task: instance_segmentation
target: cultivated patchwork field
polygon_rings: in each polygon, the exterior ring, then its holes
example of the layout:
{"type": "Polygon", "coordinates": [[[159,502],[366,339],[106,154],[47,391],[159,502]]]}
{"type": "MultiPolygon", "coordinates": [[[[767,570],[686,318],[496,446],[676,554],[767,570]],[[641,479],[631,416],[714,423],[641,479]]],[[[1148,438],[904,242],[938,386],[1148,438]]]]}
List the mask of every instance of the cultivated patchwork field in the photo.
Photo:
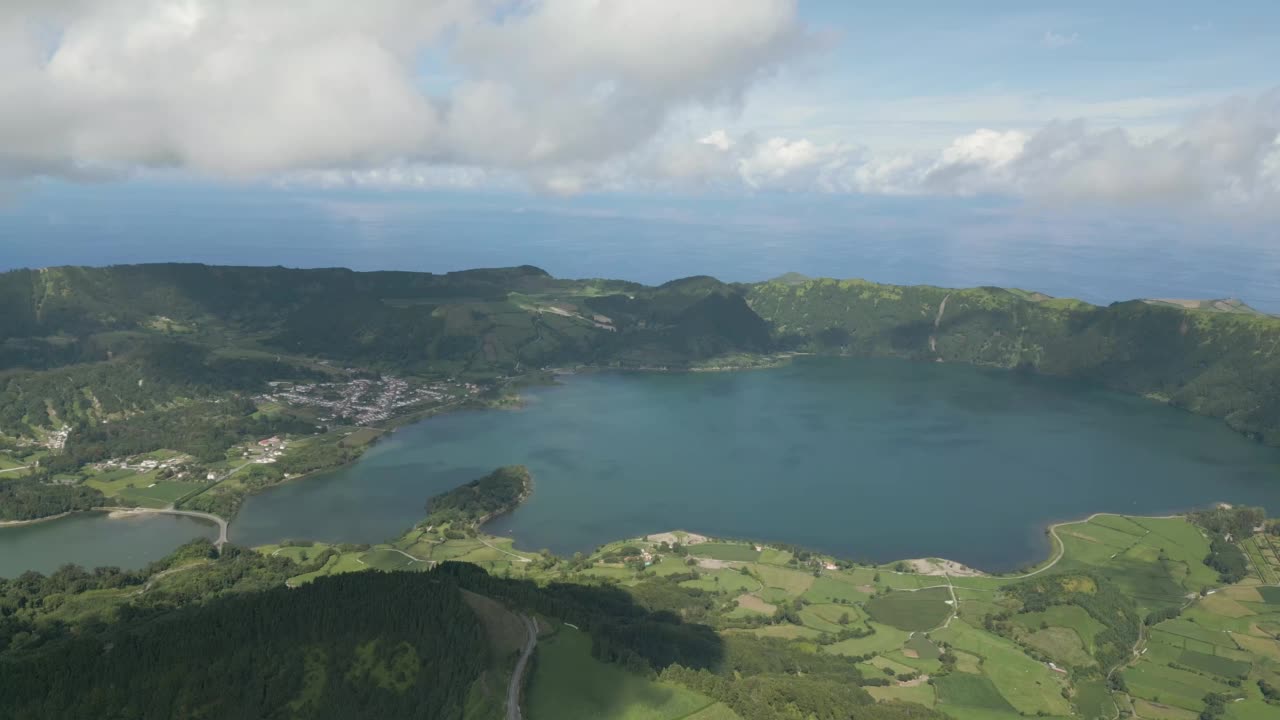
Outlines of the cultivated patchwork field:
{"type": "MultiPolygon", "coordinates": [[[[722,637],[753,636],[802,648],[805,653],[851,657],[862,671],[866,690],[875,700],[918,703],[960,720],[1000,720],[1031,716],[1113,720],[1124,712],[1141,717],[1195,720],[1221,698],[1220,717],[1239,720],[1280,717],[1280,705],[1269,703],[1263,687],[1280,687],[1280,587],[1271,586],[1280,569],[1272,537],[1259,534],[1238,543],[1248,560],[1248,576],[1227,586],[1204,561],[1210,552],[1210,535],[1185,518],[1156,519],[1105,515],[1055,528],[1056,556],[1028,576],[958,576],[913,574],[906,565],[861,566],[798,550],[716,540],[685,546],[635,539],[611,543],[589,556],[567,560],[516,550],[510,540],[443,528],[416,528],[394,542],[371,546],[273,546],[260,549],[306,562],[326,554],[324,566],[290,580],[294,586],[324,575],[366,570],[415,570],[452,560],[473,562],[501,576],[607,584],[627,589],[642,603],[716,628],[722,637]]],[[[722,720],[738,717],[727,705],[681,686],[634,674],[591,657],[589,637],[570,627],[556,626],[555,634],[543,640],[527,697],[529,718],[608,718],[722,720]]]]}

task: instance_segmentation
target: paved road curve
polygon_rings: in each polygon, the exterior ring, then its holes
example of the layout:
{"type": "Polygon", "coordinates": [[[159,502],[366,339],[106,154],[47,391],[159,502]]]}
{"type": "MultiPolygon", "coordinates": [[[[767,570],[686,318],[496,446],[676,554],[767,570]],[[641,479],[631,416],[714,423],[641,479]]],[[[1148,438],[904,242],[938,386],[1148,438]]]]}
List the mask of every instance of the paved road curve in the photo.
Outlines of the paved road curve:
{"type": "Polygon", "coordinates": [[[219,536],[214,545],[219,549],[228,542],[228,524],[226,520],[218,516],[208,513],[168,508],[159,509],[147,508],[113,507],[102,507],[95,509],[112,512],[168,514],[184,516],[207,520],[216,524],[219,528],[219,536]]]}
{"type": "Polygon", "coordinates": [[[523,678],[527,668],[528,662],[536,646],[538,633],[536,621],[527,616],[522,615],[521,617],[526,626],[528,636],[526,644],[514,670],[509,685],[507,703],[507,720],[522,720],[522,714],[519,704],[520,690],[523,684],[523,678]]]}

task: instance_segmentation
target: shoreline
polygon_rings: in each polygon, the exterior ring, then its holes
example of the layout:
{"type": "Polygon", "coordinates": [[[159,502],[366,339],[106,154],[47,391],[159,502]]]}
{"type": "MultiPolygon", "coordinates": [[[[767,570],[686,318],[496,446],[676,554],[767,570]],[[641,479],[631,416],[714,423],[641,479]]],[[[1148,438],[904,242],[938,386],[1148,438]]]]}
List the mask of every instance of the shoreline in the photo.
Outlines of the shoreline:
{"type": "Polygon", "coordinates": [[[555,377],[612,372],[635,373],[650,373],[667,374],[690,373],[731,372],[772,369],[786,366],[798,357],[816,355],[814,353],[790,351],[781,353],[770,353],[755,355],[743,354],[738,357],[754,358],[758,362],[742,362],[719,365],[623,366],[595,365],[585,364],[566,367],[551,367],[546,370],[555,377]]]}
{"type": "Polygon", "coordinates": [[[28,520],[8,521],[0,521],[0,530],[52,522],[79,515],[86,515],[92,513],[107,513],[107,519],[125,519],[147,515],[157,515],[161,514],[188,517],[209,522],[217,526],[229,526],[230,521],[213,514],[172,508],[157,508],[117,506],[99,506],[91,508],[63,512],[57,514],[28,520]]]}
{"type": "Polygon", "coordinates": [[[89,512],[93,509],[78,511],[68,511],[58,514],[25,520],[12,520],[0,521],[0,529],[15,527],[22,527],[56,520],[67,517],[80,512],[89,512]]]}
{"type": "MultiPolygon", "coordinates": [[[[1086,523],[1103,516],[1143,519],[1186,519],[1194,510],[1179,513],[1159,515],[1145,515],[1111,512],[1096,512],[1080,518],[1054,522],[1046,526],[1044,532],[1051,538],[1052,548],[1049,556],[1024,573],[989,572],[973,566],[938,556],[892,560],[882,563],[854,563],[858,566],[870,567],[900,575],[913,575],[963,580],[969,578],[1016,581],[1033,577],[1051,570],[1065,557],[1067,547],[1058,533],[1059,528],[1086,523]],[[905,563],[916,570],[903,572],[892,568],[899,563],[905,563]],[[934,571],[921,571],[922,564],[934,565],[934,571]],[[946,572],[954,567],[957,572],[946,572]]],[[[92,512],[106,512],[114,519],[153,514],[163,514],[183,516],[212,523],[219,528],[220,536],[217,545],[227,542],[231,521],[212,514],[171,509],[137,508],[103,506],[81,511],[72,511],[33,520],[0,522],[0,530],[62,519],[73,515],[92,512]]],[[[657,544],[647,538],[681,531],[713,543],[752,544],[762,547],[779,549],[779,543],[760,540],[718,537],[681,529],[655,532],[631,538],[617,538],[602,544],[636,541],[657,544]]],[[[526,489],[514,506],[491,514],[481,519],[473,525],[478,537],[511,540],[513,549],[517,549],[514,537],[488,533],[483,530],[488,523],[516,511],[532,495],[533,483],[531,476],[526,489]]],[[[818,551],[810,551],[824,559],[843,560],[839,556],[818,551]]]]}
{"type": "MultiPolygon", "coordinates": [[[[1044,533],[1050,536],[1052,548],[1049,556],[1032,566],[1028,572],[990,572],[977,567],[939,556],[891,560],[881,563],[867,563],[855,562],[855,566],[870,567],[895,574],[958,579],[977,578],[1016,581],[1036,576],[1053,568],[1065,555],[1065,544],[1058,535],[1058,528],[1087,523],[1096,518],[1106,516],[1156,520],[1187,519],[1196,509],[1172,514],[1146,515],[1100,511],[1072,520],[1056,521],[1045,526],[1044,533]],[[926,563],[941,566],[941,571],[923,572],[919,570],[904,572],[892,569],[898,562],[917,568],[926,563]],[[957,572],[946,572],[945,568],[956,568],[957,572]]],[[[684,529],[673,529],[649,533],[634,537],[612,539],[598,547],[624,542],[642,542],[656,544],[650,537],[681,533],[702,539],[695,543],[687,544],[686,547],[693,547],[704,542],[749,545],[756,545],[764,548],[785,549],[781,546],[798,547],[783,543],[737,537],[733,538],[702,534],[684,529]]],[[[836,555],[807,548],[800,548],[825,559],[840,560],[845,559],[836,555]]],[[[515,538],[511,536],[489,535],[489,537],[511,540],[515,549],[515,538]]],[[[518,509],[519,505],[501,514],[508,514],[518,509]]],[[[1224,503],[1214,502],[1209,507],[1216,507],[1224,503]]],[[[522,550],[528,554],[535,551],[522,550]]]]}
{"type": "MultiPolygon", "coordinates": [[[[1031,577],[1054,567],[1065,553],[1065,546],[1057,533],[1060,527],[1088,522],[1100,516],[1164,519],[1185,517],[1195,510],[1191,509],[1169,515],[1141,515],[1111,512],[1095,512],[1083,518],[1050,522],[1043,527],[1043,534],[1050,536],[1050,555],[1032,565],[1023,565],[1015,570],[992,572],[940,556],[890,560],[884,563],[871,563],[873,567],[887,568],[901,561],[915,568],[930,564],[961,568],[964,574],[954,574],[943,571],[906,573],[942,577],[983,577],[1014,580],[1031,577]],[[1027,572],[1017,572],[1029,567],[1027,572]]],[[[737,364],[706,368],[688,367],[618,367],[587,365],[570,368],[548,368],[512,378],[517,380],[542,374],[551,376],[542,386],[561,385],[560,376],[615,372],[634,373],[668,373],[729,372],[785,367],[796,358],[805,356],[877,359],[877,356],[822,353],[790,352],[758,356],[766,364],[737,364]]],[[[367,426],[381,432],[366,448],[373,448],[402,427],[413,425],[435,417],[463,411],[512,410],[527,407],[526,398],[515,388],[491,400],[469,398],[452,404],[430,408],[390,419],[380,426],[367,426]]],[[[246,493],[241,502],[279,486],[355,465],[363,456],[363,452],[350,461],[310,471],[246,493]]],[[[164,512],[153,509],[114,507],[73,511],[23,521],[0,521],[0,531],[8,527],[19,527],[58,520],[80,512],[107,510],[164,512]]],[[[515,537],[485,533],[485,525],[517,511],[532,493],[532,477],[528,488],[513,507],[483,518],[473,526],[476,532],[494,538],[505,537],[515,543],[515,537]]],[[[227,518],[212,514],[171,508],[174,514],[203,515],[226,528],[223,535],[227,538],[241,507],[237,506],[236,512],[227,518]]],[[[777,546],[778,542],[738,538],[714,538],[726,542],[749,542],[777,546]]],[[[1010,371],[1014,369],[976,363],[961,363],[969,367],[1010,371]]],[[[912,359],[885,356],[878,358],[891,361],[908,361],[912,359]]],[[[1144,396],[1110,390],[1121,395],[1149,399],[1144,396]]],[[[190,496],[197,497],[218,484],[216,483],[190,496]]],[[[829,553],[812,551],[821,556],[842,559],[829,553]]],[[[1035,373],[1049,379],[1063,376],[1035,373]]],[[[1198,414],[1184,408],[1176,408],[1194,415],[1198,414]]]]}
{"type": "MultiPolygon", "coordinates": [[[[500,510],[496,510],[480,518],[474,523],[474,527],[477,533],[484,533],[484,526],[491,522],[514,512],[520,508],[527,500],[532,495],[534,486],[532,473],[529,473],[524,484],[521,494],[511,506],[500,510]]],[[[497,535],[490,535],[490,537],[502,537],[497,535]]]]}
{"type": "MultiPolygon", "coordinates": [[[[569,367],[550,367],[536,372],[550,374],[550,380],[543,385],[553,386],[561,384],[559,378],[565,376],[614,372],[663,374],[731,372],[773,369],[787,366],[797,357],[825,357],[855,359],[879,359],[900,362],[936,362],[898,356],[790,351],[788,352],[745,356],[762,360],[759,364],[744,363],[710,366],[643,366],[635,367],[588,365],[569,367]]],[[[381,432],[379,436],[367,445],[369,449],[378,445],[384,437],[393,434],[399,429],[439,416],[461,411],[520,410],[528,406],[526,397],[514,390],[492,402],[471,398],[449,405],[431,408],[390,419],[380,426],[366,426],[381,432]]],[[[1148,395],[1125,392],[1098,385],[1102,389],[1122,396],[1139,398],[1195,416],[1220,419],[1233,433],[1267,447],[1274,447],[1251,433],[1234,428],[1222,418],[1197,412],[1148,395]]],[[[363,452],[350,461],[309,471],[245,493],[244,499],[260,494],[278,486],[309,478],[318,474],[353,466],[363,457],[363,452]]],[[[54,520],[65,514],[21,521],[0,521],[0,529],[54,520]]],[[[1015,372],[1019,369],[994,364],[965,362],[959,364],[978,369],[1015,372]]],[[[200,496],[220,483],[216,483],[182,498],[183,502],[200,496]]],[[[1072,379],[1068,376],[1032,371],[1035,375],[1047,378],[1072,379]]],[[[515,379],[536,375],[532,372],[515,379]]],[[[234,513],[226,522],[231,523],[235,518],[234,513]]],[[[1045,527],[1046,534],[1052,525],[1045,527]]]]}

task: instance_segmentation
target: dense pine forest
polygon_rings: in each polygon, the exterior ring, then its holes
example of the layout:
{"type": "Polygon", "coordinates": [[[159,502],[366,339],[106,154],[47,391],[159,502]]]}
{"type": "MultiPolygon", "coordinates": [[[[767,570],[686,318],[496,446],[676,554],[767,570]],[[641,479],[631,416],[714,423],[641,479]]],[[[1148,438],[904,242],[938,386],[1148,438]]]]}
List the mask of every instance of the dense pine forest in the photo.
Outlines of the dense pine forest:
{"type": "Polygon", "coordinates": [[[448,578],[432,573],[376,573],[324,579],[295,590],[283,587],[211,600],[140,621],[120,623],[0,660],[0,718],[192,717],[223,718],[463,718],[471,686],[489,662],[480,622],[448,578]]]}

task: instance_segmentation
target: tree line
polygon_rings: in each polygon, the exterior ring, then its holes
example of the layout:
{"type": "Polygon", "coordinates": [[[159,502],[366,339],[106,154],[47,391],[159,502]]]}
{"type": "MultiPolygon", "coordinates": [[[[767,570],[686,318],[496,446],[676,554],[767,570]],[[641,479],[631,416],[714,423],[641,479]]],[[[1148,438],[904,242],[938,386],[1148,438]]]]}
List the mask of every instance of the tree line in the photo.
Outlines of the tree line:
{"type": "Polygon", "coordinates": [[[281,586],[259,592],[240,593],[178,608],[153,617],[119,621],[94,632],[79,634],[31,651],[0,654],[0,718],[148,717],[359,718],[424,717],[457,720],[463,718],[469,691],[489,663],[488,646],[479,620],[462,599],[456,583],[442,573],[364,573],[321,578],[294,591],[281,586]]]}

